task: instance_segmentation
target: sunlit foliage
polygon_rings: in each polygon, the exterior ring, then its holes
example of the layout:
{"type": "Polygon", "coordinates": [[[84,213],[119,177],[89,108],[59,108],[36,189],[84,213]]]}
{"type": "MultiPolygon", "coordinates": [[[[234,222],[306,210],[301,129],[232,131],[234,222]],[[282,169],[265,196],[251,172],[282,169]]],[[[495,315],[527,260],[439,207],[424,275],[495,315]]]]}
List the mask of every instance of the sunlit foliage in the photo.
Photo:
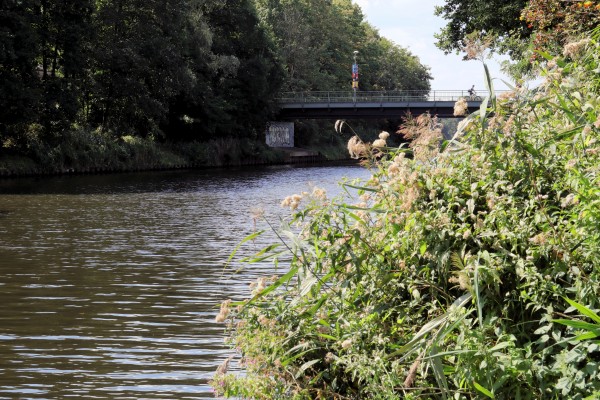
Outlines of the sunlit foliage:
{"type": "Polygon", "coordinates": [[[274,259],[288,267],[282,275],[261,279],[246,302],[228,303],[225,321],[231,336],[230,341],[247,373],[240,375],[219,371],[212,382],[218,394],[248,398],[343,399],[445,399],[495,398],[500,399],[597,398],[600,394],[600,349],[597,311],[600,307],[600,86],[597,71],[600,66],[599,32],[591,37],[568,42],[560,55],[547,56],[543,86],[530,90],[522,86],[502,96],[485,99],[481,110],[464,118],[453,138],[440,145],[437,121],[426,116],[404,125],[402,133],[413,138],[412,146],[391,151],[388,156],[371,160],[372,178],[365,182],[346,182],[346,189],[359,192],[354,200],[328,199],[322,195],[300,194],[291,222],[277,231],[282,240],[258,253],[251,261],[274,259]]]}

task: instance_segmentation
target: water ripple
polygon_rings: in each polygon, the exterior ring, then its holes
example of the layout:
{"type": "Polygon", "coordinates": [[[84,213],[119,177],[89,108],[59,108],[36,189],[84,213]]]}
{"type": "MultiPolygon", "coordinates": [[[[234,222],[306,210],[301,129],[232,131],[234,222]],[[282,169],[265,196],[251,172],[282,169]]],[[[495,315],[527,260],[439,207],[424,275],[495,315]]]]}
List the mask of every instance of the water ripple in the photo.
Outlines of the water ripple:
{"type": "MultiPolygon", "coordinates": [[[[213,321],[220,303],[227,298],[239,299],[249,295],[249,283],[258,277],[275,273],[270,262],[244,267],[242,274],[232,275],[233,269],[223,270],[229,254],[241,239],[256,229],[267,229],[266,223],[255,227],[249,210],[261,205],[272,222],[288,214],[278,205],[285,196],[307,190],[312,182],[333,192],[342,176],[367,176],[367,172],[357,167],[330,167],[308,168],[279,167],[230,171],[201,171],[0,180],[0,206],[5,212],[0,224],[0,398],[56,399],[70,397],[96,399],[138,399],[142,398],[203,399],[213,398],[208,382],[216,367],[232,352],[223,344],[224,328],[213,321]]],[[[274,238],[267,236],[256,240],[255,250],[274,238]]],[[[238,368],[234,360],[232,370],[238,368]]]]}

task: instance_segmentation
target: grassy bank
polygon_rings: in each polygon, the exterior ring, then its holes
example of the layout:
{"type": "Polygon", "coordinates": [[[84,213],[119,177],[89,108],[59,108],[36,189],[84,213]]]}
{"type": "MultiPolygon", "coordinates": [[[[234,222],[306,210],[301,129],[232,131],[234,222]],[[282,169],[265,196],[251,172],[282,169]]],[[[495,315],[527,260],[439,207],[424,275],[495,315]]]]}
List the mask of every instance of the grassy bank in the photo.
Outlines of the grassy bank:
{"type": "MultiPolygon", "coordinates": [[[[176,143],[161,143],[151,139],[132,136],[122,136],[118,138],[101,132],[80,129],[67,132],[62,136],[60,142],[54,145],[44,144],[33,137],[21,149],[5,149],[0,154],[0,176],[13,176],[46,174],[113,172],[196,167],[214,167],[281,163],[285,161],[285,154],[269,147],[260,141],[244,138],[219,138],[206,142],[176,143]]],[[[317,149],[327,159],[341,159],[344,155],[339,143],[317,149]]]]}

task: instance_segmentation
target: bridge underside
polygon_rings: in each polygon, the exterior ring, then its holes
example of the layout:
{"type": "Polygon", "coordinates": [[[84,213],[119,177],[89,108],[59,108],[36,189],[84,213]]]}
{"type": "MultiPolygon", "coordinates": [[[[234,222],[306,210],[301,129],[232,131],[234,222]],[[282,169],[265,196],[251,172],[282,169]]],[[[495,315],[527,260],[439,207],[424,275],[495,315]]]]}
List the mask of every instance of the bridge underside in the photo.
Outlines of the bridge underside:
{"type": "MultiPolygon", "coordinates": [[[[426,101],[424,102],[410,102],[400,103],[396,102],[342,103],[289,103],[284,105],[280,108],[279,115],[279,120],[308,119],[400,119],[409,113],[415,116],[428,112],[432,115],[436,115],[440,118],[456,118],[453,114],[455,101],[438,101],[436,102],[426,101]]],[[[469,108],[469,112],[473,112],[479,109],[480,101],[468,102],[469,108]]]]}

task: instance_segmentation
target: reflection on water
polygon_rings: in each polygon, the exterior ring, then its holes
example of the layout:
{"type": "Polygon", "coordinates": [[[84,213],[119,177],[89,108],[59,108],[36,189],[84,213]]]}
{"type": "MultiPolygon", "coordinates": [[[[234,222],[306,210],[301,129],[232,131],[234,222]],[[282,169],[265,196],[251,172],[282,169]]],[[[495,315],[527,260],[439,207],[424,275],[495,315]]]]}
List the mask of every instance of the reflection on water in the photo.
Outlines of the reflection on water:
{"type": "MultiPolygon", "coordinates": [[[[0,398],[77,398],[120,399],[163,398],[186,399],[213,398],[207,382],[229,351],[223,344],[223,325],[214,324],[215,307],[226,298],[240,298],[248,295],[248,283],[260,276],[273,274],[270,264],[253,265],[234,277],[223,273],[223,264],[237,243],[254,229],[250,208],[263,207],[268,218],[275,220],[287,214],[278,204],[287,195],[308,189],[310,182],[339,194],[337,183],[344,177],[367,177],[368,171],[356,166],[330,167],[276,167],[219,171],[198,171],[42,178],[0,181],[0,398]]],[[[258,249],[269,239],[265,238],[255,244],[258,249]]]]}

